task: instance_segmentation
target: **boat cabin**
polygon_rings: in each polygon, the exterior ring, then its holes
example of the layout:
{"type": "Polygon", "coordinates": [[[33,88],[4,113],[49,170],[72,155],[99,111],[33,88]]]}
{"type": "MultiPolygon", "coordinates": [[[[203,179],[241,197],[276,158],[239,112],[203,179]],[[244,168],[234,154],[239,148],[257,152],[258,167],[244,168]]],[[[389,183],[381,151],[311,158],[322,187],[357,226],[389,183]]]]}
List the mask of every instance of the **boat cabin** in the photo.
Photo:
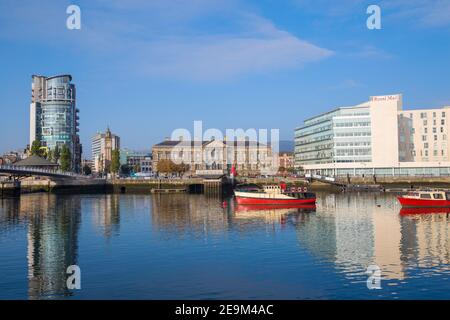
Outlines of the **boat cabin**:
{"type": "Polygon", "coordinates": [[[406,196],[405,194],[404,198],[416,199],[429,200],[450,200],[450,191],[434,190],[430,190],[432,191],[419,191],[409,192],[406,196]]]}

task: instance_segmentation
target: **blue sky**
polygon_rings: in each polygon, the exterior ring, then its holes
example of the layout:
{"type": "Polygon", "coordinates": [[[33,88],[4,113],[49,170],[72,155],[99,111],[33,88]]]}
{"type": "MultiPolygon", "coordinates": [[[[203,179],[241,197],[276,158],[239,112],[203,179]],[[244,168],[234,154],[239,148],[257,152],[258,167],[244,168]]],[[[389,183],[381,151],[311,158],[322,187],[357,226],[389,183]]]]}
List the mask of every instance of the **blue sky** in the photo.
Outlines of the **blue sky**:
{"type": "Polygon", "coordinates": [[[80,133],[86,157],[90,155],[90,138],[97,131],[105,129],[107,125],[122,138],[122,147],[149,149],[178,127],[192,129],[194,120],[202,120],[204,128],[267,128],[279,128],[281,139],[293,139],[293,129],[301,124],[304,119],[337,106],[357,104],[368,100],[368,96],[403,93],[405,108],[431,108],[450,104],[450,0],[389,0],[373,1],[351,0],[332,1],[316,0],[263,0],[255,1],[233,0],[156,0],[24,1],[0,0],[0,91],[1,99],[0,152],[25,147],[28,142],[29,104],[32,74],[52,75],[66,73],[72,74],[76,85],[81,127],[80,133]],[[382,30],[368,30],[366,10],[369,4],[378,4],[382,11],[382,30]],[[66,25],[66,9],[71,3],[81,7],[81,30],[67,30],[66,25]]]}

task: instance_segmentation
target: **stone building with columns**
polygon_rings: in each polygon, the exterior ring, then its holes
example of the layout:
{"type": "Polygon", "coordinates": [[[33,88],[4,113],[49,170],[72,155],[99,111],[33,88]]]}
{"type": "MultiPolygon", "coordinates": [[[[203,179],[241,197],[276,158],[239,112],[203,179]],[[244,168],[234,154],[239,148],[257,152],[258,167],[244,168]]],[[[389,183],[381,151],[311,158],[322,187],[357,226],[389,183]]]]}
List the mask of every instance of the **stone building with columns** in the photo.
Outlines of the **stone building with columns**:
{"type": "Polygon", "coordinates": [[[263,174],[275,174],[278,168],[276,158],[273,154],[270,144],[263,144],[255,141],[243,140],[239,140],[229,141],[225,140],[194,141],[172,140],[166,139],[166,140],[153,146],[152,151],[153,158],[152,163],[153,170],[158,172],[158,162],[162,160],[170,160],[176,164],[184,164],[189,166],[189,174],[194,175],[200,171],[211,170],[220,170],[224,173],[228,173],[234,163],[238,175],[244,176],[255,176],[263,174]]]}

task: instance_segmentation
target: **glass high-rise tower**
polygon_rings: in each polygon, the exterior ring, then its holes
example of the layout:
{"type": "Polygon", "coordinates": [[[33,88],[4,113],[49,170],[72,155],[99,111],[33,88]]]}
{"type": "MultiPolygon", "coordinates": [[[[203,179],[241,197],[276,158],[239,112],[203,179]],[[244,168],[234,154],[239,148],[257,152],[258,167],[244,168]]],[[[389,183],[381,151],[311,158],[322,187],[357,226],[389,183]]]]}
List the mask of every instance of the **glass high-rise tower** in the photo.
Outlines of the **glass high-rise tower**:
{"type": "Polygon", "coordinates": [[[70,75],[61,75],[49,77],[37,75],[32,75],[32,93],[30,109],[30,147],[35,140],[39,140],[43,146],[53,151],[57,146],[60,150],[64,144],[69,148],[72,156],[72,170],[78,173],[81,169],[81,154],[82,150],[78,133],[79,131],[79,111],[76,107],[76,90],[70,75]]]}

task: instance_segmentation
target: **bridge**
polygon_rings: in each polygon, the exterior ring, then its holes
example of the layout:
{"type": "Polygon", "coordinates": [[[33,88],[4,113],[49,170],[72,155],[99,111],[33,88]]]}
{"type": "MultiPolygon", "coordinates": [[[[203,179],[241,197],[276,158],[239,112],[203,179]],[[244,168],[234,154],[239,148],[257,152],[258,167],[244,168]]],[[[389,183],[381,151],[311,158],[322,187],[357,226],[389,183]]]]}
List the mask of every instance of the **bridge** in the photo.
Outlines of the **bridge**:
{"type": "Polygon", "coordinates": [[[43,168],[26,166],[4,165],[0,165],[0,175],[8,175],[14,177],[15,179],[19,179],[22,177],[39,176],[51,178],[56,179],[87,179],[87,177],[83,175],[73,173],[55,169],[47,169],[43,168]]]}

